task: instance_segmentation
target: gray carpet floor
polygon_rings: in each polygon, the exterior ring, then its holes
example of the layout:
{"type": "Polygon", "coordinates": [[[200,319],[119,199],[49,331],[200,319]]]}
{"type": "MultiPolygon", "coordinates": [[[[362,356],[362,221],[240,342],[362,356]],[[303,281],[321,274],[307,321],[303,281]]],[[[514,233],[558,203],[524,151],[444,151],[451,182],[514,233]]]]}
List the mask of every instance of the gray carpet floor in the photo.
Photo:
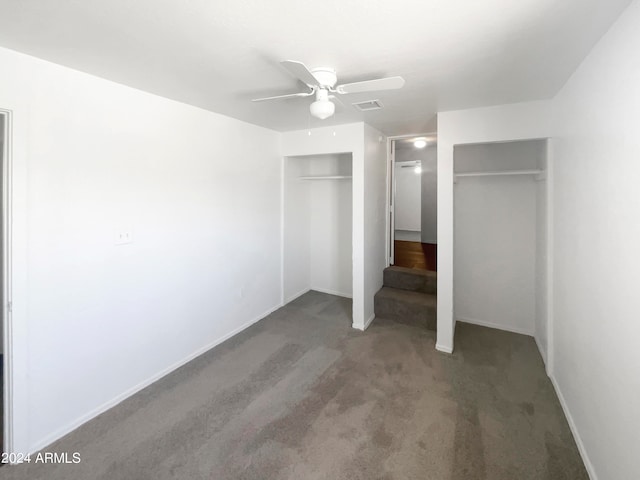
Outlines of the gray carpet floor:
{"type": "Polygon", "coordinates": [[[0,468],[0,478],[61,480],[266,479],[392,479],[589,480],[532,337],[458,323],[455,354],[451,356],[434,351],[435,333],[377,318],[365,333],[351,329],[351,301],[311,291],[255,325],[76,430],[45,450],[56,452],[80,452],[81,463],[73,465],[32,464],[0,468]]]}

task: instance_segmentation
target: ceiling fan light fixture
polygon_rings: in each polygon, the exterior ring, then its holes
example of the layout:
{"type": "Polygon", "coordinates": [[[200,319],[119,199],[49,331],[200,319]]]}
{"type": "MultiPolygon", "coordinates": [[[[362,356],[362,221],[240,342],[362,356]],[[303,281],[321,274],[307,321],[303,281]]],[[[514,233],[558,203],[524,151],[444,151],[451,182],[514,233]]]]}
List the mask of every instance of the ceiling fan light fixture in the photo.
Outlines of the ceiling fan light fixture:
{"type": "Polygon", "coordinates": [[[317,118],[321,119],[325,119],[331,116],[335,113],[335,105],[331,101],[327,100],[320,100],[313,102],[310,106],[310,111],[311,115],[317,118]]]}
{"type": "MultiPolygon", "coordinates": [[[[339,105],[343,105],[336,94],[341,95],[352,93],[362,93],[374,91],[401,89],[405,83],[404,79],[399,76],[374,79],[337,85],[337,75],[335,69],[328,67],[319,67],[310,69],[301,62],[290,60],[285,60],[280,63],[287,71],[307,86],[309,91],[252,99],[253,102],[258,102],[316,95],[316,101],[310,105],[310,114],[319,119],[325,119],[335,114],[336,107],[331,98],[337,101],[339,105]]],[[[370,101],[372,108],[381,108],[379,101],[370,101]]]]}

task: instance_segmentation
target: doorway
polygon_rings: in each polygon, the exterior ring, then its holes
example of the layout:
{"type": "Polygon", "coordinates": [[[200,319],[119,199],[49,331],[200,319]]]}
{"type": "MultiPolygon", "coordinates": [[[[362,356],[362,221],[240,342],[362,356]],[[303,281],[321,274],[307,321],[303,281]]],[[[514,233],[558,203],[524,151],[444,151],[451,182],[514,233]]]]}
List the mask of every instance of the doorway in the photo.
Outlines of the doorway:
{"type": "Polygon", "coordinates": [[[4,306],[0,310],[0,386],[1,390],[0,401],[0,426],[2,433],[0,436],[0,453],[5,453],[5,443],[4,439],[5,425],[5,377],[5,332],[6,332],[4,307],[5,303],[5,279],[4,273],[5,269],[4,252],[5,252],[4,237],[5,230],[4,223],[5,219],[4,210],[5,203],[4,199],[6,190],[5,179],[6,140],[7,136],[6,131],[6,115],[0,110],[0,170],[2,173],[2,180],[0,184],[0,241],[2,244],[0,247],[0,305],[4,306]]]}
{"type": "Polygon", "coordinates": [[[389,208],[387,241],[389,265],[425,270],[436,271],[437,267],[437,134],[428,134],[393,137],[389,138],[388,186],[389,208]]]}
{"type": "Polygon", "coordinates": [[[11,402],[11,393],[10,389],[11,379],[10,359],[11,355],[11,312],[10,279],[9,275],[10,269],[10,233],[9,204],[11,184],[10,180],[11,124],[11,111],[0,109],[0,170],[2,177],[0,183],[0,306],[0,367],[0,387],[2,391],[0,397],[0,428],[2,433],[0,437],[0,452],[7,453],[11,451],[11,417],[9,409],[11,402]]]}

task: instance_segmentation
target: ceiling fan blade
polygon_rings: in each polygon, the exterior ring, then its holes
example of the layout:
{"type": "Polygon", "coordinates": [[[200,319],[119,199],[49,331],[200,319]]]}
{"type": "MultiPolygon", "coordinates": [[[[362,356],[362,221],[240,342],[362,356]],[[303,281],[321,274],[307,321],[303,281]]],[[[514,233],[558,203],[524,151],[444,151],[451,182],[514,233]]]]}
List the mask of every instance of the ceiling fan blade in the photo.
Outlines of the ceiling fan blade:
{"type": "Polygon", "coordinates": [[[250,100],[253,102],[258,102],[272,100],[291,98],[300,97],[307,97],[312,95],[315,93],[312,91],[310,92],[302,92],[290,94],[268,97],[260,98],[250,100]]]}
{"type": "Polygon", "coordinates": [[[395,89],[403,88],[405,81],[401,76],[396,76],[394,77],[390,77],[372,80],[350,83],[336,86],[336,91],[341,94],[356,93],[375,91],[395,89]]]}
{"type": "Polygon", "coordinates": [[[300,62],[289,60],[285,60],[280,63],[294,76],[304,83],[311,87],[318,87],[320,86],[317,80],[310,70],[302,63],[300,62]]]}

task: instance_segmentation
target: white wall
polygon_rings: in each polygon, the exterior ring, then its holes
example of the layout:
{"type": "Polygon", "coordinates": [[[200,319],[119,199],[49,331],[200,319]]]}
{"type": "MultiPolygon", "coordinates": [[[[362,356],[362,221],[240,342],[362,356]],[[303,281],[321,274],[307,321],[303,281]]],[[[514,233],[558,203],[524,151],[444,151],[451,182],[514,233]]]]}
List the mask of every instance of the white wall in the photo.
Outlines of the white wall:
{"type": "MultiPolygon", "coordinates": [[[[423,149],[415,149],[412,145],[409,147],[396,145],[395,158],[396,164],[406,162],[420,160],[422,169],[420,189],[420,197],[417,203],[412,199],[410,208],[419,208],[414,206],[419,204],[420,214],[420,227],[416,229],[421,232],[420,236],[423,243],[437,243],[437,144],[432,143],[423,149]]],[[[398,215],[402,215],[402,211],[407,209],[403,206],[398,212],[398,198],[396,198],[396,229],[404,229],[398,226],[398,215]]],[[[402,193],[397,188],[397,193],[402,193]]]]}
{"type": "MultiPolygon", "coordinates": [[[[316,180],[306,181],[310,192],[310,209],[307,213],[310,217],[310,256],[311,260],[310,277],[310,288],[314,290],[348,297],[352,297],[353,288],[352,235],[352,179],[339,179],[337,180],[316,180]]],[[[351,154],[335,154],[309,158],[310,175],[352,175],[351,154]]]]}
{"type": "Polygon", "coordinates": [[[640,120],[640,64],[635,60],[640,39],[640,2],[635,0],[592,51],[552,102],[501,106],[462,112],[449,112],[439,115],[439,268],[438,342],[450,341],[448,297],[452,257],[444,242],[451,240],[452,198],[449,192],[452,144],[527,138],[553,137],[547,182],[550,204],[546,206],[551,221],[546,266],[551,289],[547,291],[550,304],[548,330],[547,370],[556,389],[590,476],[594,480],[623,480],[640,477],[640,459],[637,454],[640,392],[640,350],[637,345],[640,338],[640,301],[636,291],[640,281],[640,225],[638,218],[640,199],[637,180],[640,176],[640,141],[636,131],[640,120]]]}
{"type": "Polygon", "coordinates": [[[637,132],[640,121],[640,64],[637,59],[640,42],[640,2],[634,1],[618,21],[596,46],[559,94],[554,101],[554,116],[557,120],[557,139],[554,145],[554,220],[553,224],[554,260],[554,335],[553,369],[556,385],[579,439],[592,478],[603,480],[640,479],[640,457],[638,453],[640,417],[640,303],[640,190],[637,185],[640,174],[640,137],[637,132]]]}
{"type": "Polygon", "coordinates": [[[352,184],[350,179],[322,180],[301,180],[300,176],[343,175],[351,175],[351,154],[325,154],[285,158],[284,209],[284,246],[283,250],[284,268],[283,282],[284,286],[284,302],[288,302],[310,289],[348,297],[352,297],[352,184]]]}
{"type": "MultiPolygon", "coordinates": [[[[352,153],[352,242],[353,282],[352,286],[353,306],[353,327],[361,329],[366,328],[365,305],[368,312],[369,304],[373,305],[373,297],[365,299],[365,224],[369,221],[365,216],[365,182],[364,123],[359,123],[286,132],[282,134],[282,155],[286,157],[342,153],[352,153]]],[[[384,236],[380,241],[384,242],[384,236]]],[[[384,195],[384,190],[380,193],[384,195]]]]}
{"type": "Polygon", "coordinates": [[[374,296],[383,285],[383,270],[387,266],[386,251],[386,224],[387,214],[386,205],[387,165],[386,138],[377,130],[365,124],[364,129],[364,251],[364,315],[365,323],[360,327],[365,328],[375,319],[374,306],[374,296]]]}
{"type": "Polygon", "coordinates": [[[437,244],[437,144],[430,144],[424,150],[422,165],[421,205],[421,242],[426,243],[437,244]]]}
{"type": "Polygon", "coordinates": [[[14,229],[14,385],[14,451],[28,452],[45,445],[155,379],[266,314],[280,304],[280,134],[268,130],[139,91],[0,48],[0,63],[8,74],[0,76],[0,108],[12,108],[14,115],[14,229]],[[115,246],[115,233],[125,230],[133,233],[133,244],[115,246]]]}
{"type": "Polygon", "coordinates": [[[395,229],[419,232],[421,231],[421,174],[415,172],[414,162],[403,162],[395,164],[395,185],[396,189],[395,202],[395,229]]]}
{"type": "Polygon", "coordinates": [[[437,217],[438,239],[438,305],[437,309],[438,327],[436,349],[445,352],[452,352],[454,347],[453,286],[454,218],[453,169],[454,145],[495,142],[551,137],[553,131],[551,119],[550,102],[541,101],[467,110],[444,112],[438,115],[438,204],[437,217]]]}
{"type": "MultiPolygon", "coordinates": [[[[459,177],[455,185],[454,218],[454,310],[456,320],[483,325],[534,336],[536,323],[537,285],[546,288],[545,278],[537,279],[537,261],[538,221],[544,225],[546,218],[544,210],[538,215],[537,209],[538,183],[536,176],[501,176],[459,177]]],[[[456,172],[538,169],[546,153],[546,141],[534,141],[465,145],[455,147],[454,167],[456,172]]]]}
{"type": "Polygon", "coordinates": [[[536,183],[536,224],[535,287],[535,322],[534,337],[544,362],[547,363],[548,347],[549,297],[548,293],[551,287],[548,272],[549,254],[549,231],[548,226],[550,222],[549,201],[548,172],[549,158],[552,154],[550,147],[551,140],[546,140],[544,146],[545,154],[540,156],[538,167],[544,172],[536,183]]]}
{"type": "Polygon", "coordinates": [[[299,180],[299,177],[309,175],[309,162],[302,157],[285,157],[283,160],[284,164],[283,183],[283,274],[282,278],[283,286],[283,303],[288,303],[302,294],[307,292],[311,287],[311,248],[310,183],[299,180]]]}

